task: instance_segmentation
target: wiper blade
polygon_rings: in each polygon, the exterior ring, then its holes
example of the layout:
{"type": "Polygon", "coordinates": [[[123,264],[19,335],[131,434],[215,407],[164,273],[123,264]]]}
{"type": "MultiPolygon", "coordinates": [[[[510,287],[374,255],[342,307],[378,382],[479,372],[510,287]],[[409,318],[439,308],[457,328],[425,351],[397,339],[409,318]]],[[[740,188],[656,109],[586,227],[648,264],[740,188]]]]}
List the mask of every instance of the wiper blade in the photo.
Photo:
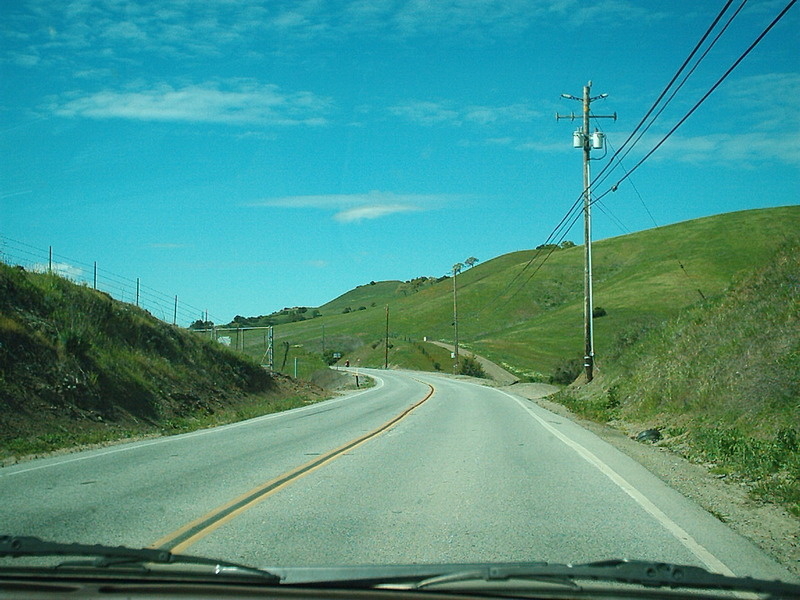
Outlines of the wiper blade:
{"type": "Polygon", "coordinates": [[[449,583],[478,580],[490,582],[518,579],[570,585],[583,581],[590,581],[629,584],[653,588],[670,588],[761,593],[780,598],[800,598],[800,585],[786,582],[756,579],[751,577],[739,577],[716,574],[699,567],[655,562],[620,560],[616,559],[575,565],[538,563],[527,564],[486,565],[481,568],[451,572],[421,580],[414,585],[415,590],[449,583]]]}
{"type": "Polygon", "coordinates": [[[86,544],[53,542],[30,536],[0,536],[0,557],[12,557],[35,556],[96,557],[90,562],[73,562],[61,563],[58,567],[71,566],[90,566],[102,568],[111,566],[150,563],[167,564],[204,565],[214,567],[215,575],[246,575],[255,576],[267,583],[278,584],[281,578],[267,571],[227,561],[204,557],[178,554],[174,554],[166,550],[146,548],[131,548],[123,546],[93,545],[86,544]]]}
{"type": "Polygon", "coordinates": [[[284,586],[310,587],[330,589],[364,589],[381,588],[447,590],[447,584],[465,582],[500,582],[512,580],[561,586],[577,589],[589,583],[632,585],[653,589],[664,588],[712,591],[754,592],[777,598],[800,598],[800,585],[786,582],[719,575],[698,567],[645,561],[609,560],[575,565],[540,562],[379,565],[364,565],[329,567],[269,568],[273,572],[281,575],[284,586]]]}

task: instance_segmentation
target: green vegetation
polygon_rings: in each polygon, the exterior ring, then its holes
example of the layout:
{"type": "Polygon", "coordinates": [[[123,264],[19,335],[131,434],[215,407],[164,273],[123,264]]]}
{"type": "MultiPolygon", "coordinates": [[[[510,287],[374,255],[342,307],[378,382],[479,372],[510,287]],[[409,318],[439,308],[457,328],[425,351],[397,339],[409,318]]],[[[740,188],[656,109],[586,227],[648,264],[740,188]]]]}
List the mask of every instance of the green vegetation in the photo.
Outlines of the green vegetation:
{"type": "MultiPolygon", "coordinates": [[[[592,384],[567,387],[556,399],[587,418],[661,430],[663,443],[695,460],[710,463],[722,475],[750,480],[759,497],[784,502],[800,516],[800,243],[800,206],[719,215],[599,242],[595,246],[595,334],[598,376],[592,384]]],[[[266,362],[267,338],[264,329],[243,329],[263,321],[264,317],[237,318],[238,329],[227,335],[252,361],[209,340],[210,333],[187,333],[159,322],[141,310],[52,275],[38,275],[2,265],[0,281],[0,452],[16,454],[124,436],[205,426],[288,406],[279,398],[290,395],[289,406],[314,399],[307,389],[277,390],[288,379],[269,375],[257,365],[266,362]]],[[[474,266],[458,274],[459,340],[464,351],[458,371],[481,377],[480,363],[466,358],[471,352],[488,357],[525,380],[570,384],[581,376],[583,342],[583,248],[564,243],[558,247],[507,254],[474,266]]],[[[453,341],[453,279],[421,277],[406,281],[369,282],[318,308],[285,309],[269,317],[284,319],[274,330],[274,369],[313,382],[340,375],[326,367],[349,361],[352,368],[389,366],[450,373],[454,370],[450,352],[425,340],[453,341]],[[388,348],[386,342],[386,306],[390,306],[388,348]]]]}
{"type": "Polygon", "coordinates": [[[242,414],[264,413],[284,407],[286,403],[298,405],[319,395],[311,390],[292,389],[285,378],[275,378],[253,361],[196,335],[161,322],[144,311],[52,274],[29,273],[20,268],[0,264],[0,456],[40,452],[81,443],[96,443],[123,437],[178,431],[235,420],[242,414]]]}
{"type": "MultiPolygon", "coordinates": [[[[795,206],[724,214],[596,242],[594,246],[595,303],[599,308],[595,318],[596,353],[601,367],[607,356],[613,353],[620,335],[636,335],[630,328],[645,327],[673,317],[690,305],[720,296],[737,276],[765,264],[786,235],[800,228],[800,207],[795,206]]],[[[470,350],[531,379],[547,381],[571,361],[582,358],[583,349],[583,247],[566,245],[553,252],[532,250],[515,252],[482,262],[458,274],[459,338],[470,350]],[[549,253],[549,259],[542,266],[541,259],[549,253]]],[[[353,358],[357,350],[385,336],[385,305],[390,306],[390,332],[393,339],[453,341],[453,279],[425,278],[425,284],[406,296],[399,289],[404,282],[395,281],[368,283],[318,308],[322,316],[275,327],[276,350],[282,341],[302,345],[310,352],[323,353],[323,331],[326,348],[343,353],[343,360],[353,358]]],[[[377,351],[367,366],[383,367],[384,357],[377,351]]],[[[245,340],[256,339],[264,333],[245,332],[245,340]]],[[[449,357],[437,362],[448,372],[449,357]]]]}
{"type": "Polygon", "coordinates": [[[603,376],[586,386],[562,392],[557,399],[579,413],[597,420],[621,420],[661,429],[666,445],[695,460],[712,463],[716,472],[754,482],[754,491],[762,498],[786,503],[794,514],[800,516],[800,238],[786,242],[764,266],[738,279],[727,291],[712,299],[703,300],[666,321],[637,323],[618,333],[615,350],[603,362],[603,376]]]}
{"type": "Polygon", "coordinates": [[[480,378],[487,378],[487,376],[479,362],[475,358],[468,356],[460,357],[459,364],[460,362],[460,374],[480,378]]]}
{"type": "MultiPolygon", "coordinates": [[[[800,227],[800,206],[722,214],[595,243],[595,335],[598,377],[592,384],[568,388],[556,398],[583,416],[641,430],[658,427],[667,445],[692,459],[711,464],[722,475],[747,479],[760,498],[782,502],[800,516],[800,402],[800,343],[798,339],[799,248],[795,236],[800,227]]],[[[459,336],[461,345],[504,366],[525,380],[569,384],[581,376],[583,343],[583,247],[564,246],[512,253],[484,262],[458,275],[459,336]]],[[[319,353],[323,325],[327,342],[354,365],[383,367],[384,304],[390,305],[390,365],[452,372],[450,353],[421,341],[425,337],[452,343],[452,280],[430,283],[407,297],[397,293],[398,282],[383,282],[347,293],[315,322],[293,323],[276,329],[276,337],[319,353]],[[344,308],[361,304],[369,288],[382,293],[375,308],[341,314],[344,308]]]]}

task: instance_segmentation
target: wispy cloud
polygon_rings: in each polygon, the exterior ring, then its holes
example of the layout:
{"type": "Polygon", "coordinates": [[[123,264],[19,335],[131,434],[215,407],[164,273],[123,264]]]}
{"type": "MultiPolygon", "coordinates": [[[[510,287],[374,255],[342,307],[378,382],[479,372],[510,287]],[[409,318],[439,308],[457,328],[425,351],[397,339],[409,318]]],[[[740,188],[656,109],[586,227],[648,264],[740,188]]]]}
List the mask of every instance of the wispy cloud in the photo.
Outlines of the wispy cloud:
{"type": "Polygon", "coordinates": [[[379,204],[377,205],[368,205],[344,210],[336,214],[334,218],[338,221],[346,223],[364,220],[371,220],[399,213],[423,210],[422,207],[409,204],[379,204]]]}
{"type": "MultiPolygon", "coordinates": [[[[790,165],[800,165],[800,140],[796,133],[800,126],[800,115],[785,99],[793,96],[800,83],[800,73],[766,73],[758,75],[743,77],[733,81],[721,92],[723,105],[737,107],[726,117],[725,130],[708,134],[693,135],[680,129],[665,142],[651,157],[654,162],[668,160],[690,163],[733,164],[744,169],[765,163],[778,163],[790,165]]],[[[642,138],[634,152],[641,155],[661,140],[661,134],[651,133],[642,138]]]]}
{"type": "Polygon", "coordinates": [[[311,208],[332,211],[334,220],[343,223],[348,223],[381,218],[396,214],[436,209],[453,201],[457,196],[442,194],[396,194],[388,192],[373,191],[365,194],[344,194],[291,196],[269,199],[249,204],[249,206],[262,206],[283,207],[300,209],[311,208]]]}
{"type": "Polygon", "coordinates": [[[64,2],[29,0],[9,8],[5,16],[9,31],[29,31],[24,39],[17,39],[29,49],[15,58],[21,65],[34,67],[41,62],[50,64],[65,61],[65,50],[78,51],[85,57],[141,61],[147,54],[162,57],[207,57],[235,51],[241,54],[285,51],[287,43],[357,36],[377,37],[386,40],[432,35],[485,36],[519,35],[553,23],[562,26],[622,26],[633,21],[658,18],[657,12],[630,0],[598,0],[591,3],[575,0],[350,0],[332,3],[315,0],[243,0],[219,2],[200,0],[161,0],[155,5],[146,0],[103,0],[64,2]]]}
{"type": "Polygon", "coordinates": [[[83,274],[83,270],[67,263],[54,262],[52,265],[45,263],[39,263],[33,264],[30,268],[33,272],[44,273],[51,272],[72,280],[80,278],[83,274]]]}
{"type": "Polygon", "coordinates": [[[743,169],[751,168],[764,163],[781,163],[789,165],[800,165],[800,144],[794,131],[779,133],[754,131],[741,133],[724,133],[694,136],[673,135],[652,157],[653,162],[668,160],[690,163],[708,163],[729,165],[734,164],[743,169]]]}
{"type": "Polygon", "coordinates": [[[286,92],[275,85],[255,83],[251,80],[233,80],[219,83],[215,82],[177,87],[164,84],[154,87],[129,90],[107,90],[88,94],[72,93],[56,100],[47,107],[52,113],[66,117],[83,117],[97,119],[126,119],[146,121],[176,121],[218,123],[237,125],[253,124],[268,125],[322,125],[326,123],[325,113],[331,102],[310,92],[286,92]]]}
{"type": "Polygon", "coordinates": [[[517,122],[529,122],[541,117],[542,113],[525,103],[520,103],[501,106],[473,105],[458,106],[448,101],[423,101],[414,100],[394,105],[389,108],[389,112],[397,116],[422,125],[429,125],[445,124],[453,126],[460,126],[464,124],[489,125],[517,122]]]}

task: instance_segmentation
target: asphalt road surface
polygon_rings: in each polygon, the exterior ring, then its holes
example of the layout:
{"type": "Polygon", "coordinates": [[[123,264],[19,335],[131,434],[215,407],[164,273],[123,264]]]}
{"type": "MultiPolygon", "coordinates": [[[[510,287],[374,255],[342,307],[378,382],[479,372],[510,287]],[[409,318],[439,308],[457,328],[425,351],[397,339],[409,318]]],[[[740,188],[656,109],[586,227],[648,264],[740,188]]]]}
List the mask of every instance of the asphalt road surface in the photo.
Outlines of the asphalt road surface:
{"type": "Polygon", "coordinates": [[[373,388],[303,408],[214,429],[31,461],[0,469],[0,534],[34,535],[59,541],[159,547],[264,566],[293,566],[376,563],[519,561],[579,562],[615,558],[645,559],[699,565],[718,572],[793,580],[792,576],[749,542],[600,439],[570,421],[506,392],[431,374],[368,370],[378,381],[373,388]]]}

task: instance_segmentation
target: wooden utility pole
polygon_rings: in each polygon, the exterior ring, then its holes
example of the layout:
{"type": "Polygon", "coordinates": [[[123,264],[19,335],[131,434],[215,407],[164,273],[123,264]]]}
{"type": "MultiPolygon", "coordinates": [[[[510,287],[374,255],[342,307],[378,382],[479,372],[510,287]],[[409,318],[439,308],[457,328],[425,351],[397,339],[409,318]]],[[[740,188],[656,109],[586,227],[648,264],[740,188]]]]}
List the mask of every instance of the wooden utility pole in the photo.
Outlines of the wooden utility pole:
{"type": "MultiPolygon", "coordinates": [[[[594,360],[592,261],[591,244],[591,186],[590,163],[592,149],[604,149],[604,136],[601,132],[590,133],[590,118],[617,118],[616,112],[612,115],[592,115],[589,110],[593,101],[605,98],[608,94],[603,94],[594,97],[590,96],[592,83],[590,80],[587,85],[583,87],[583,96],[579,98],[568,94],[561,94],[564,98],[581,101],[583,109],[582,114],[582,128],[573,134],[573,147],[583,148],[583,194],[585,267],[584,272],[584,367],[587,381],[593,380],[594,360]]],[[[569,115],[556,115],[557,120],[564,119],[576,120],[577,116],[573,112],[569,115]]]]}
{"type": "Polygon", "coordinates": [[[453,318],[454,332],[454,374],[458,374],[459,358],[459,348],[458,325],[457,300],[457,274],[463,269],[463,264],[459,262],[453,266],[453,298],[454,314],[453,318]]]}
{"type": "Polygon", "coordinates": [[[385,361],[384,368],[388,370],[388,364],[389,342],[389,306],[387,303],[385,310],[386,314],[386,318],[385,320],[386,324],[385,329],[385,361]]]}

